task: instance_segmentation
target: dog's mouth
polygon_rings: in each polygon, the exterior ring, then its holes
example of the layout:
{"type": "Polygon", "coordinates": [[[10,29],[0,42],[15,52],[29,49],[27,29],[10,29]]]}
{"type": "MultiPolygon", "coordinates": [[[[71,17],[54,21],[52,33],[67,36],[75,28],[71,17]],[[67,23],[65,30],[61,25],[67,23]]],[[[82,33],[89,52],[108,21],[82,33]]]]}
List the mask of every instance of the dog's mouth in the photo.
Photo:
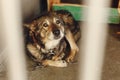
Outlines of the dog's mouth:
{"type": "Polygon", "coordinates": [[[55,41],[56,40],[61,38],[61,36],[54,36],[55,41]]]}

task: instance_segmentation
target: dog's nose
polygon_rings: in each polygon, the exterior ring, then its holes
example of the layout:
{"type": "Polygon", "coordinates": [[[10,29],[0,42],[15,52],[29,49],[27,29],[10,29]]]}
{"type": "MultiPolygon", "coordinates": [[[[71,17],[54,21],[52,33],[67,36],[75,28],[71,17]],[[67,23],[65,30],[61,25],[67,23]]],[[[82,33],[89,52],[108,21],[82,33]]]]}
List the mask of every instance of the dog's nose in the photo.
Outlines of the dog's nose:
{"type": "Polygon", "coordinates": [[[53,34],[56,36],[59,36],[60,34],[60,30],[56,29],[57,30],[53,30],[53,34]]]}

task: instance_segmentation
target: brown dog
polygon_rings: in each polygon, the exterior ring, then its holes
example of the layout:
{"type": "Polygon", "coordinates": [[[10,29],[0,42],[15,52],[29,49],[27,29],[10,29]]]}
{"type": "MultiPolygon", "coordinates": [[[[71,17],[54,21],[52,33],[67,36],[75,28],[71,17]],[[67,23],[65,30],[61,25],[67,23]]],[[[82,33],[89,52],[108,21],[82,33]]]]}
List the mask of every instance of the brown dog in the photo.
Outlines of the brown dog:
{"type": "Polygon", "coordinates": [[[71,14],[67,11],[63,10],[59,10],[57,11],[49,12],[45,13],[32,21],[32,22],[28,24],[24,24],[25,28],[26,36],[26,47],[29,53],[35,61],[40,63],[45,66],[47,65],[52,66],[62,67],[66,66],[66,62],[70,62],[74,60],[75,55],[78,51],[79,50],[76,44],[76,42],[80,37],[80,29],[77,23],[73,18],[71,14]]]}

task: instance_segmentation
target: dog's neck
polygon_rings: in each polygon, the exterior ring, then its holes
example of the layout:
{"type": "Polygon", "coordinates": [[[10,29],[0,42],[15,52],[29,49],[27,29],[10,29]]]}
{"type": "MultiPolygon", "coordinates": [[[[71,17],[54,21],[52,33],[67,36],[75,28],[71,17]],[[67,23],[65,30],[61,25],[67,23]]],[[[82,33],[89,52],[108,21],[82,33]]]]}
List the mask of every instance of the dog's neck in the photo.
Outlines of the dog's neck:
{"type": "Polygon", "coordinates": [[[45,44],[45,48],[46,50],[53,49],[56,47],[58,46],[56,45],[59,45],[61,39],[57,40],[51,40],[46,42],[45,44]]]}
{"type": "Polygon", "coordinates": [[[50,51],[55,52],[55,55],[57,51],[58,53],[60,50],[61,43],[62,45],[64,42],[64,36],[63,38],[57,41],[53,40],[49,42],[49,41],[43,45],[45,46],[40,48],[42,49],[40,49],[42,53],[50,53],[52,52],[50,51]]]}

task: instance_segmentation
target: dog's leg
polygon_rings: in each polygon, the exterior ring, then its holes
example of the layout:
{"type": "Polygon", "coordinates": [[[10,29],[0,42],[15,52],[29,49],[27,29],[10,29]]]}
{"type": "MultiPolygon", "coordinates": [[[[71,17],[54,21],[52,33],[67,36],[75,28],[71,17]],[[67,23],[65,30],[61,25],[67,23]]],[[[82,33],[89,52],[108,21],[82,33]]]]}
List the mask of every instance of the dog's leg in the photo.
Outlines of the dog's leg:
{"type": "Polygon", "coordinates": [[[80,31],[77,32],[77,33],[73,35],[74,37],[75,42],[76,42],[80,39],[81,35],[80,31]]]}
{"type": "Polygon", "coordinates": [[[71,47],[70,52],[70,53],[66,60],[68,61],[66,62],[70,62],[73,61],[74,58],[76,53],[80,50],[79,49],[76,43],[75,42],[74,38],[70,30],[68,28],[66,31],[66,35],[65,36],[68,41],[69,45],[70,43],[70,49],[71,47]]]}
{"type": "Polygon", "coordinates": [[[67,67],[67,62],[63,60],[54,61],[52,60],[43,60],[42,63],[43,66],[48,66],[61,67],[67,67]]]}
{"type": "Polygon", "coordinates": [[[31,56],[34,56],[38,62],[41,61],[42,57],[42,55],[40,55],[40,52],[38,48],[31,44],[28,44],[27,47],[28,51],[33,55],[31,56]]]}

